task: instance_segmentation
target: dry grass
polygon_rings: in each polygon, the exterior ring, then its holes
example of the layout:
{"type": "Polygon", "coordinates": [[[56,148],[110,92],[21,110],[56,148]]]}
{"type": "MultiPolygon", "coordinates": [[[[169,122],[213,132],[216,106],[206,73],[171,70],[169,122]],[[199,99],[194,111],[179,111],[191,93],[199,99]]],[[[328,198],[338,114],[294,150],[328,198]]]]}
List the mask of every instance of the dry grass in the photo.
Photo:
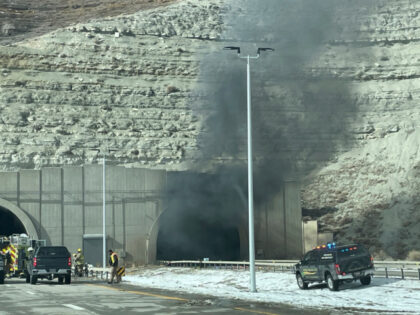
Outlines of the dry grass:
{"type": "Polygon", "coordinates": [[[180,0],[122,0],[118,1],[114,0],[67,0],[63,1],[47,0],[31,1],[33,0],[21,0],[20,5],[21,9],[15,9],[13,3],[4,4],[0,4],[0,29],[3,25],[2,21],[9,21],[16,28],[12,34],[4,34],[0,32],[0,44],[12,42],[41,35],[59,28],[65,27],[73,24],[86,22],[92,19],[96,19],[115,16],[122,14],[132,14],[136,12],[170,4],[180,0]]]}
{"type": "Polygon", "coordinates": [[[409,252],[405,260],[410,261],[420,261],[420,250],[413,250],[409,252]]]}

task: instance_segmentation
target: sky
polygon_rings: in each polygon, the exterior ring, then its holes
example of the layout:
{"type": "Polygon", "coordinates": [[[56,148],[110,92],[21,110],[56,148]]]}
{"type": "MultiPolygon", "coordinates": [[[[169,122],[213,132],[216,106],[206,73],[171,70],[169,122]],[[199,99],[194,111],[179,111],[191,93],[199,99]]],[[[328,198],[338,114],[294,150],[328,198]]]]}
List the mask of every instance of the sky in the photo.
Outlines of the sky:
{"type": "Polygon", "coordinates": [[[195,269],[191,268],[165,267],[144,267],[124,277],[123,281],[128,283],[146,288],[152,288],[210,296],[250,301],[272,303],[282,303],[304,308],[314,308],[328,310],[350,310],[358,313],[403,314],[420,314],[420,280],[410,280],[373,278],[370,286],[362,286],[359,281],[343,284],[338,292],[332,292],[324,285],[310,286],[308,290],[300,290],[297,285],[294,274],[277,272],[258,271],[256,275],[257,293],[249,293],[249,271],[237,270],[195,269]]]}

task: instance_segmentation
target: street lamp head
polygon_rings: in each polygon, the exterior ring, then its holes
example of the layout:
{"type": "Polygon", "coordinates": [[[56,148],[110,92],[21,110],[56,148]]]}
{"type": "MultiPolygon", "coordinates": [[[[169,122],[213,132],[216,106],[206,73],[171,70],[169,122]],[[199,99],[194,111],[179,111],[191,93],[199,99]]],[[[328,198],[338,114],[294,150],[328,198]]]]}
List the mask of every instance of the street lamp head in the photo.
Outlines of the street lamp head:
{"type": "Polygon", "coordinates": [[[236,50],[238,55],[239,54],[241,53],[240,47],[232,46],[228,46],[223,48],[225,50],[236,50]]]}
{"type": "Polygon", "coordinates": [[[270,52],[274,51],[276,51],[272,48],[264,47],[266,48],[258,48],[257,53],[259,56],[261,52],[264,51],[270,52]]]}

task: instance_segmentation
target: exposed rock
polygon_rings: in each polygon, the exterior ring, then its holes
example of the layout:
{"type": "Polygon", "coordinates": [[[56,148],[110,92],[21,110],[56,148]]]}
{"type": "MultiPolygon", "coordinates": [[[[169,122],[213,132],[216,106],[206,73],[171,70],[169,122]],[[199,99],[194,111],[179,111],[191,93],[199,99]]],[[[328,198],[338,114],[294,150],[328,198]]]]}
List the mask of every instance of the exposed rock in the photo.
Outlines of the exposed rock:
{"type": "MultiPolygon", "coordinates": [[[[18,150],[29,159],[44,155],[47,159],[38,158],[34,165],[38,168],[51,158],[72,164],[81,164],[93,144],[88,141],[81,143],[77,151],[68,149],[68,145],[76,136],[87,139],[94,135],[103,149],[112,147],[122,152],[139,152],[121,160],[128,164],[155,167],[166,167],[169,162],[182,163],[186,153],[197,149],[197,136],[202,119],[195,118],[188,100],[198,75],[200,49],[209,44],[197,39],[220,37],[222,26],[219,7],[211,3],[197,3],[193,1],[184,1],[172,6],[143,11],[134,14],[112,18],[108,17],[87,23],[73,25],[33,39],[28,39],[11,46],[2,46],[0,66],[3,79],[0,84],[3,124],[15,127],[3,131],[4,138],[25,138],[27,143],[16,143],[18,150]],[[45,142],[51,133],[55,135],[54,147],[45,147],[45,142]]],[[[18,165],[11,162],[14,158],[11,153],[0,156],[4,170],[18,165]]],[[[129,7],[135,8],[134,2],[143,2],[135,0],[129,7]]],[[[67,10],[65,3],[62,14],[67,10]]],[[[166,4],[171,1],[159,1],[166,4]]]]}
{"type": "MultiPolygon", "coordinates": [[[[209,89],[195,89],[206,84],[199,76],[200,68],[209,52],[221,49],[226,42],[235,42],[223,30],[231,26],[222,19],[229,3],[239,15],[253,14],[235,7],[235,0],[142,1],[85,1],[63,1],[58,9],[56,1],[22,1],[22,5],[0,5],[1,36],[0,65],[0,143],[2,168],[6,170],[49,165],[95,163],[102,157],[94,148],[114,148],[110,155],[126,165],[173,169],[185,169],[195,162],[196,153],[200,151],[199,137],[210,130],[203,124],[214,103],[192,109],[211,96],[209,89]],[[136,12],[146,4],[154,7],[159,4],[172,5],[136,12]]],[[[334,14],[335,24],[342,26],[333,39],[324,43],[315,56],[303,64],[299,72],[278,82],[266,82],[253,96],[262,107],[260,116],[274,132],[255,139],[260,148],[270,148],[269,154],[283,156],[304,174],[302,201],[304,209],[334,209],[325,213],[309,212],[305,216],[319,218],[321,229],[334,232],[338,241],[360,241],[369,245],[372,250],[383,255],[403,258],[412,250],[419,250],[420,224],[420,128],[420,72],[418,52],[420,48],[420,2],[406,0],[372,0],[368,11],[365,6],[349,11],[339,6],[334,14]],[[316,116],[329,115],[333,118],[333,112],[316,112],[304,107],[304,100],[314,98],[338,84],[346,84],[348,92],[342,124],[347,132],[345,143],[331,127],[320,136],[314,134],[321,126],[303,134],[299,132],[300,124],[310,122],[316,116]],[[263,97],[276,100],[276,107],[266,107],[263,97]],[[279,144],[273,133],[290,140],[287,145],[279,144]],[[304,89],[298,91],[290,86],[300,81],[305,83],[304,89]],[[315,139],[319,145],[315,151],[305,150],[315,139]],[[324,152],[325,147],[331,148],[331,152],[324,152]]],[[[228,153],[214,158],[209,162],[222,164],[233,159],[228,153]]],[[[275,37],[268,32],[261,38],[255,40],[269,45],[275,37]]],[[[237,140],[241,159],[246,149],[243,137],[237,140]]],[[[257,160],[269,157],[256,152],[257,160]]]]}

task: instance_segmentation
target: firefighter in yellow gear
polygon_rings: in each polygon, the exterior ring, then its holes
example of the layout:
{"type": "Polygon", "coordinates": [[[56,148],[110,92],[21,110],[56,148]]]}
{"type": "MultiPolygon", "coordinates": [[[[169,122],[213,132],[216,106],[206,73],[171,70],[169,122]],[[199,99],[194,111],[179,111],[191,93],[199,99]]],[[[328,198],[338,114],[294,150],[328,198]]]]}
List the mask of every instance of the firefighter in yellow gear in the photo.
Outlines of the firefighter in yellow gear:
{"type": "Polygon", "coordinates": [[[115,276],[117,279],[117,283],[118,283],[120,279],[117,275],[118,265],[118,255],[110,249],[108,252],[109,254],[109,264],[112,268],[111,274],[111,278],[109,282],[107,283],[112,284],[115,276]]]}
{"type": "Polygon", "coordinates": [[[75,266],[75,271],[76,275],[81,276],[83,275],[84,260],[84,256],[80,247],[77,251],[77,253],[73,254],[74,258],[75,266]]]}
{"type": "Polygon", "coordinates": [[[8,247],[6,251],[4,251],[5,259],[6,257],[5,272],[7,277],[10,278],[12,274],[14,271],[13,265],[13,261],[12,250],[9,248],[8,247]]]}

